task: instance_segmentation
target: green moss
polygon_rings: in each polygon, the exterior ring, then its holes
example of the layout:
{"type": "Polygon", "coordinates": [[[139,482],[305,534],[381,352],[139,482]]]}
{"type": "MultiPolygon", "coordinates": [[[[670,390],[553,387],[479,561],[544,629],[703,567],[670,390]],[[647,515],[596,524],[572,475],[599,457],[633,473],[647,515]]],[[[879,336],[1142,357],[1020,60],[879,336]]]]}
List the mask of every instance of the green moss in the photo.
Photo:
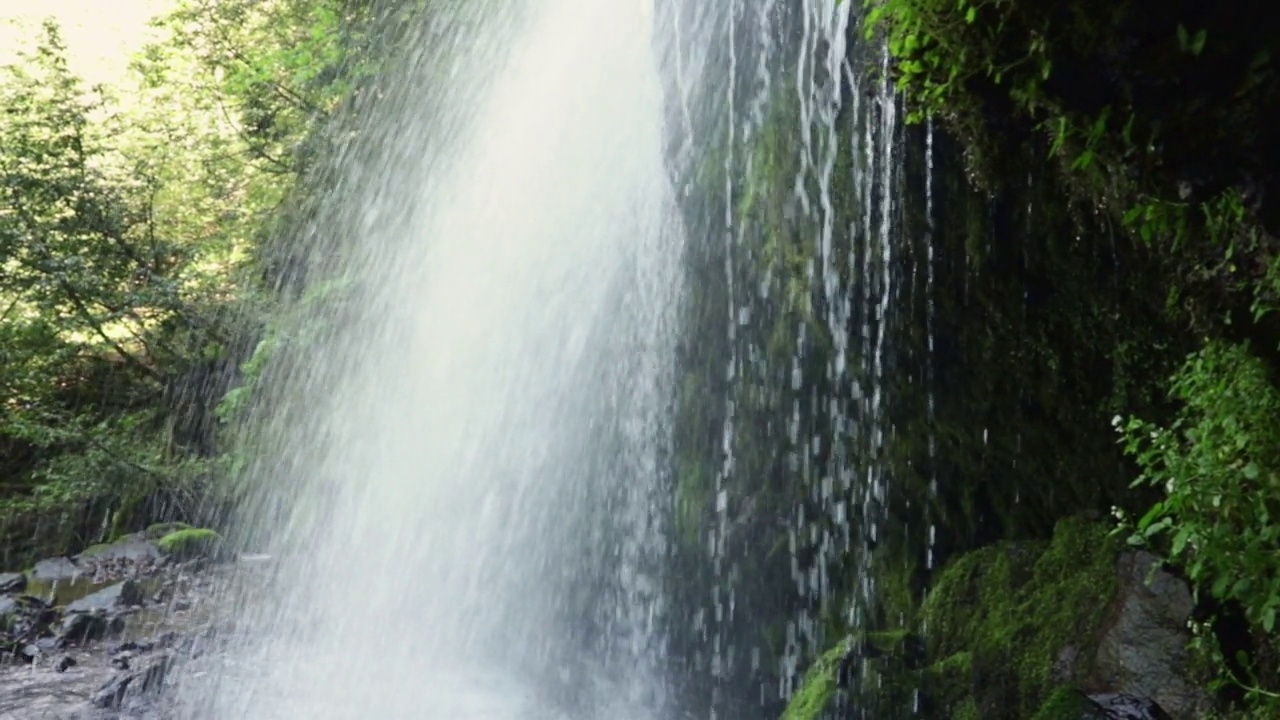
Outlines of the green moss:
{"type": "Polygon", "coordinates": [[[81,551],[80,555],[86,557],[90,557],[101,553],[113,547],[113,543],[99,543],[90,546],[81,551]]]}
{"type": "Polygon", "coordinates": [[[793,696],[782,716],[782,720],[817,720],[822,717],[837,689],[837,672],[840,662],[848,651],[847,642],[842,642],[822,655],[805,674],[800,690],[793,696]]]}
{"type": "Polygon", "coordinates": [[[220,535],[214,530],[202,528],[189,528],[172,532],[166,535],[158,541],[158,548],[166,555],[179,559],[189,559],[197,557],[209,557],[215,555],[220,548],[222,540],[220,535]]]}
{"type": "Polygon", "coordinates": [[[1078,690],[1063,687],[1053,692],[1033,718],[1033,720],[1079,720],[1087,710],[1089,704],[1084,696],[1078,690]]]}
{"type": "Polygon", "coordinates": [[[973,653],[966,651],[962,651],[953,654],[929,666],[925,675],[928,692],[933,701],[943,707],[954,708],[953,712],[956,717],[961,717],[960,710],[966,703],[972,704],[973,653]]]}
{"type": "Polygon", "coordinates": [[[150,539],[159,539],[178,531],[192,529],[192,526],[183,522],[167,522],[153,524],[146,528],[145,533],[146,537],[150,539]]]}
{"type": "Polygon", "coordinates": [[[1116,562],[1121,548],[1103,524],[1072,518],[1059,522],[1050,543],[1002,543],[963,555],[944,568],[922,611],[929,631],[930,656],[943,659],[929,669],[942,701],[949,704],[955,717],[971,701],[983,717],[1031,717],[1060,682],[1087,676],[1102,618],[1116,591],[1116,562]],[[1075,647],[1076,666],[1061,668],[1058,678],[1053,670],[1061,652],[1067,647],[1075,647]]]}

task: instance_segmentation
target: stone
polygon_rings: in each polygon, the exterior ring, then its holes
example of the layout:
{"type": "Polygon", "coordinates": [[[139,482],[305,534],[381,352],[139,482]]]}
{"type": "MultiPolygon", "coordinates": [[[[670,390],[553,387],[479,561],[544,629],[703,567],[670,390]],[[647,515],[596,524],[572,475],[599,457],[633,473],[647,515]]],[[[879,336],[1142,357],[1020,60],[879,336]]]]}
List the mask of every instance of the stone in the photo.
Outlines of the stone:
{"type": "Polygon", "coordinates": [[[1052,677],[1055,682],[1063,683],[1068,682],[1075,676],[1077,664],[1081,653],[1078,647],[1074,645],[1067,645],[1060,650],[1052,667],[1052,677]]]}
{"type": "Polygon", "coordinates": [[[165,556],[179,562],[219,558],[224,555],[221,536],[214,530],[206,528],[190,528],[169,533],[157,541],[158,548],[165,556]]]}
{"type": "Polygon", "coordinates": [[[1187,624],[1194,609],[1194,601],[1188,583],[1163,569],[1160,559],[1144,551],[1122,553],[1118,566],[1119,584],[1109,622],[1101,631],[1096,655],[1095,678],[1099,687],[1109,688],[1119,696],[1149,698],[1174,720],[1190,720],[1202,717],[1212,703],[1204,689],[1189,680],[1192,675],[1186,647],[1191,638],[1187,624]]]}
{"type": "Polygon", "coordinates": [[[7,572],[5,573],[0,573],[0,593],[6,593],[19,592],[25,589],[27,580],[25,574],[14,572],[7,572]]]}
{"type": "Polygon", "coordinates": [[[106,587],[71,603],[65,609],[66,614],[108,611],[140,604],[144,601],[145,594],[139,584],[131,580],[126,580],[106,587]]]}
{"type": "Polygon", "coordinates": [[[77,565],[92,564],[115,561],[125,561],[135,563],[160,559],[161,554],[156,542],[148,538],[147,533],[139,533],[132,535],[124,536],[109,544],[98,545],[87,549],[75,558],[77,565]]]}
{"type": "Polygon", "coordinates": [[[124,618],[117,616],[110,616],[100,613],[75,613],[64,618],[60,634],[65,642],[80,643],[103,638],[112,635],[117,635],[124,630],[124,618]]]}
{"type": "Polygon", "coordinates": [[[63,557],[42,560],[36,563],[31,572],[31,579],[54,582],[72,580],[83,574],[83,570],[70,559],[63,557]]]}
{"type": "Polygon", "coordinates": [[[134,697],[157,693],[164,682],[172,665],[172,656],[165,655],[158,658],[144,670],[117,676],[100,688],[91,699],[93,706],[104,709],[120,709],[127,697],[134,697]]]}
{"type": "Polygon", "coordinates": [[[135,653],[131,651],[123,651],[112,656],[110,660],[112,666],[122,670],[130,670],[130,661],[134,658],[135,653]]]}
{"type": "Polygon", "coordinates": [[[50,612],[45,604],[39,598],[23,595],[17,596],[0,596],[0,631],[22,632],[48,624],[50,612]]]}
{"type": "Polygon", "coordinates": [[[1170,720],[1169,714],[1158,704],[1153,699],[1118,693],[1089,695],[1088,700],[1096,706],[1096,714],[1091,716],[1104,720],[1170,720]]]}
{"type": "Polygon", "coordinates": [[[1063,687],[1053,693],[1035,716],[1036,720],[1170,720],[1169,715],[1156,703],[1148,698],[1116,693],[1109,693],[1088,695],[1074,688],[1063,687]]]}
{"type": "Polygon", "coordinates": [[[55,665],[55,672],[62,673],[73,666],[77,665],[77,661],[72,656],[62,656],[55,665]]]}

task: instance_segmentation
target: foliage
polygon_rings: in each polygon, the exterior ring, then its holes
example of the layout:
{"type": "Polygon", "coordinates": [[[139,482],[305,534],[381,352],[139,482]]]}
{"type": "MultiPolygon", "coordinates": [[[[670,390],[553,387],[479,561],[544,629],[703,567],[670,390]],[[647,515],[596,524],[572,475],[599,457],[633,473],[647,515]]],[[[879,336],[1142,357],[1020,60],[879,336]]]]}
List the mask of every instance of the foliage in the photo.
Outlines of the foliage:
{"type": "Polygon", "coordinates": [[[1219,601],[1238,603],[1247,619],[1268,634],[1275,632],[1280,604],[1280,560],[1274,551],[1280,536],[1280,395],[1262,361],[1250,352],[1249,344],[1213,342],[1191,356],[1172,380],[1171,394],[1184,405],[1176,418],[1164,426],[1136,418],[1115,420],[1128,452],[1134,456],[1143,472],[1136,483],[1161,488],[1165,496],[1131,525],[1131,544],[1160,543],[1171,561],[1183,568],[1196,587],[1219,601]]]}
{"type": "MultiPolygon", "coordinates": [[[[1205,598],[1240,607],[1254,626],[1255,645],[1271,644],[1280,590],[1268,548],[1275,544],[1272,464],[1280,434],[1274,418],[1280,330],[1273,317],[1280,291],[1275,192],[1277,136],[1268,120],[1277,111],[1278,77],[1257,12],[1207,12],[1185,4],[1166,7],[1140,1],[885,0],[867,3],[866,32],[883,34],[913,120],[935,117],[964,144],[970,173],[995,199],[1020,198],[1027,194],[1010,186],[1026,177],[1042,187],[1046,178],[1027,165],[1027,148],[1056,164],[1050,183],[1067,191],[1050,204],[1075,214],[1081,243],[1112,227],[1124,231],[1109,240],[1129,278],[1145,277],[1133,302],[1114,308],[1116,317],[1134,316],[1164,301],[1158,318],[1171,342],[1153,347],[1124,335],[1116,339],[1114,386],[1116,411],[1150,418],[1123,422],[1127,448],[1143,471],[1134,497],[1162,497],[1156,505],[1116,503],[1150,510],[1130,528],[1135,541],[1158,543],[1187,572],[1205,598]],[[1180,361],[1191,350],[1183,336],[1201,347],[1172,380],[1169,402],[1162,401],[1163,364],[1180,361]]],[[[1218,658],[1218,667],[1259,696],[1248,658],[1218,658]]],[[[1036,247],[1043,253],[1056,236],[1040,233],[1036,247]]],[[[1206,630],[1202,644],[1215,641],[1206,630]]]]}
{"type": "Polygon", "coordinates": [[[86,92],[67,67],[59,31],[49,22],[34,50],[0,76],[0,102],[7,108],[0,127],[0,173],[6,210],[0,211],[0,302],[4,307],[0,377],[6,399],[0,411],[0,445],[5,459],[18,464],[7,473],[20,479],[16,495],[0,506],[6,529],[20,527],[39,517],[46,528],[58,517],[73,534],[82,526],[85,507],[100,513],[124,511],[164,485],[167,501],[190,509],[189,482],[204,472],[202,459],[173,452],[163,406],[164,391],[189,363],[224,335],[201,263],[215,262],[219,253],[172,232],[175,204],[162,201],[156,171],[163,163],[143,147],[144,134],[127,132],[127,120],[101,90],[86,92]]]}
{"type": "Polygon", "coordinates": [[[1057,162],[1073,198],[1093,212],[1103,210],[1146,243],[1159,242],[1171,251],[1159,259],[1175,274],[1180,299],[1197,298],[1211,315],[1244,297],[1260,314],[1276,295],[1274,244],[1260,236],[1261,222],[1276,230],[1276,203],[1259,195],[1277,179],[1268,159],[1275,154],[1275,139],[1265,130],[1276,109],[1280,80],[1253,12],[1205,14],[1182,7],[1165,13],[1136,0],[1032,3],[1015,0],[867,0],[866,33],[883,33],[913,120],[936,117],[964,141],[974,176],[989,189],[1019,175],[1018,144],[1036,145],[1057,162]]]}
{"type": "Polygon", "coordinates": [[[218,426],[245,405],[274,341],[260,338],[274,299],[264,269],[273,261],[269,242],[291,215],[297,182],[314,163],[328,120],[373,69],[362,49],[371,42],[371,8],[358,0],[284,0],[273,2],[190,0],[156,22],[160,39],[144,48],[119,86],[86,88],[68,68],[59,29],[50,21],[15,64],[0,71],[0,191],[0,445],[0,547],[20,555],[70,550],[159,519],[198,518],[211,496],[228,492],[219,481],[232,459],[222,456],[218,426]]]}

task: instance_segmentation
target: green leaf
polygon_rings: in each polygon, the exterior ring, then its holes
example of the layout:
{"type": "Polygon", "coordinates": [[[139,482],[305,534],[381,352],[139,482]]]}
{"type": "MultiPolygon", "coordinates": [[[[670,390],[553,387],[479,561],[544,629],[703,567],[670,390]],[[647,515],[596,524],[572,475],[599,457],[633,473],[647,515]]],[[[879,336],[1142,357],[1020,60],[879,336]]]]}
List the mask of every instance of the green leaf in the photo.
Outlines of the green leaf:
{"type": "Polygon", "coordinates": [[[1138,529],[1144,531],[1158,518],[1164,513],[1164,503],[1160,501],[1154,504],[1140,519],[1137,524],[1138,529]]]}
{"type": "Polygon", "coordinates": [[[1172,541],[1170,555],[1175,557],[1181,554],[1186,547],[1191,537],[1192,533],[1191,528],[1184,526],[1179,528],[1172,541]]]}
{"type": "Polygon", "coordinates": [[[1077,171],[1087,169],[1092,163],[1094,159],[1094,151],[1090,149],[1086,149],[1072,164],[1072,170],[1077,171]]]}
{"type": "Polygon", "coordinates": [[[1211,587],[1211,594],[1218,599],[1224,597],[1226,591],[1231,582],[1230,576],[1224,575],[1219,575],[1214,581],[1211,587]]]}
{"type": "Polygon", "coordinates": [[[1191,43],[1190,51],[1193,55],[1198,56],[1202,53],[1207,39],[1207,29],[1201,29],[1195,36],[1191,43]]]}

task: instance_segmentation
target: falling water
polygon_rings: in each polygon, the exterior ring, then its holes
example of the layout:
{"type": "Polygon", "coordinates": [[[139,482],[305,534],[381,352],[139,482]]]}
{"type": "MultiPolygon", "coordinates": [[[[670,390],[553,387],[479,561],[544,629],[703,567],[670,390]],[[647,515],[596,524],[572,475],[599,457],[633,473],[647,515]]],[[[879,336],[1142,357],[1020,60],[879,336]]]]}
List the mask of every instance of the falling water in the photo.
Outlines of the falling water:
{"type": "MultiPolygon", "coordinates": [[[[714,448],[685,442],[686,451],[714,455],[700,545],[707,558],[690,601],[695,606],[687,634],[694,671],[711,688],[695,702],[709,707],[713,718],[770,716],[796,692],[808,664],[868,622],[877,600],[872,549],[884,540],[892,480],[886,457],[894,433],[892,385],[900,352],[895,346],[904,289],[915,285],[899,278],[915,244],[931,243],[904,233],[902,134],[887,52],[875,42],[863,42],[862,4],[832,0],[725,0],[717,13],[670,0],[678,9],[667,23],[683,54],[674,61],[681,119],[676,147],[702,149],[684,174],[691,263],[713,308],[687,314],[721,355],[709,359],[691,349],[688,374],[702,387],[723,389],[718,421],[714,448]],[[789,556],[781,567],[774,559],[780,550],[789,556]],[[724,317],[719,325],[699,318],[724,317]],[[780,618],[786,625],[770,637],[780,618]]],[[[698,473],[689,469],[676,481],[696,490],[698,473]]],[[[918,284],[932,286],[931,256],[918,284]]],[[[877,717],[865,706],[855,716],[877,717]]]]}
{"type": "Polygon", "coordinates": [[[680,243],[662,152],[663,110],[647,1],[545,0],[524,5],[502,2],[434,4],[437,27],[427,27],[401,70],[387,78],[338,159],[337,179],[302,245],[309,288],[335,288],[337,300],[302,299],[253,432],[262,451],[245,475],[258,493],[248,509],[248,543],[265,546],[278,565],[271,594],[239,597],[237,614],[250,631],[246,646],[222,667],[188,671],[179,695],[190,716],[205,718],[644,718],[661,716],[666,702],[657,670],[662,647],[653,628],[664,610],[654,565],[663,552],[660,522],[673,315],[678,300],[680,243]]]}
{"type": "MultiPolygon", "coordinates": [[[[188,667],[178,696],[187,718],[438,718],[663,720],[686,714],[747,720],[773,716],[798,688],[807,664],[868,621],[877,600],[872,556],[888,518],[894,325],[904,285],[897,274],[912,240],[903,236],[902,131],[884,49],[861,41],[859,4],[834,0],[630,0],[462,0],[434,5],[396,67],[355,108],[315,218],[290,244],[297,293],[272,341],[280,346],[255,415],[241,430],[251,457],[242,543],[276,558],[268,590],[251,585],[233,598],[244,647],[188,667]],[[690,504],[682,472],[673,398],[699,406],[694,435],[710,434],[705,505],[690,504]],[[679,395],[699,346],[711,356],[693,398],[679,395]],[[691,550],[677,524],[691,519],[682,505],[701,508],[691,550]],[[763,635],[783,620],[776,643],[763,635]],[[798,272],[787,252],[805,257],[798,272]]],[[[921,282],[932,292],[932,254],[921,282]]],[[[864,706],[849,716],[878,717],[864,706]]]]}

